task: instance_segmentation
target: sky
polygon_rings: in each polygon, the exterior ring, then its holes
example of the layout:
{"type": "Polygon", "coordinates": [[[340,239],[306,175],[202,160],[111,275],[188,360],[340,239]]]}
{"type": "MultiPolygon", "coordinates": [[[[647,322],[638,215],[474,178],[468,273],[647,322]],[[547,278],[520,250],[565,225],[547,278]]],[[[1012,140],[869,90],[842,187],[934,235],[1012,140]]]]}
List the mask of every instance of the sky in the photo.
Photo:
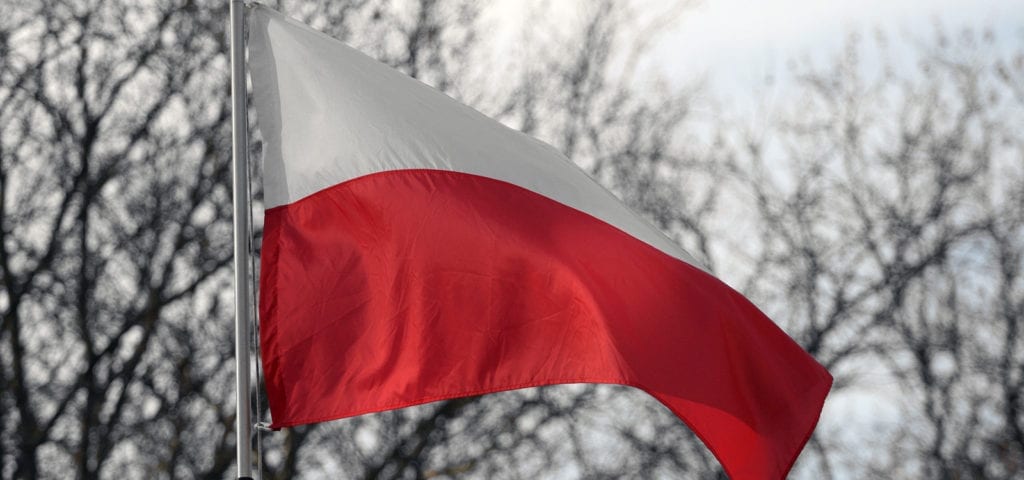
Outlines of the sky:
{"type": "MultiPolygon", "coordinates": [[[[849,1],[792,0],[706,0],[686,12],[654,47],[647,66],[680,85],[702,78],[701,88],[740,115],[762,103],[767,78],[782,87],[793,79],[787,77],[787,63],[799,59],[821,65],[840,52],[852,32],[867,37],[879,29],[898,45],[924,44],[935,36],[937,25],[953,34],[966,28],[991,29],[994,35],[993,48],[1011,50],[1024,45],[1024,0],[871,0],[849,1]]],[[[875,375],[865,374],[859,383],[828,399],[820,427],[829,435],[845,435],[844,444],[871,445],[871,436],[887,433],[906,420],[899,412],[893,378],[883,374],[875,375]],[[856,424],[863,428],[848,428],[856,424]]],[[[846,478],[853,468],[838,468],[839,478],[846,478]]],[[[896,58],[896,68],[914,68],[912,62],[900,64],[896,58]]],[[[860,455],[879,454],[867,448],[860,455]]]]}
{"type": "Polygon", "coordinates": [[[932,38],[937,24],[955,33],[965,27],[992,28],[998,45],[1020,44],[1024,36],[1024,0],[886,0],[834,1],[811,0],[704,0],[685,13],[654,47],[651,61],[656,70],[675,80],[682,81],[702,75],[706,77],[706,86],[719,94],[734,94],[763,84],[766,75],[782,76],[788,61],[799,57],[821,61],[839,51],[850,33],[871,34],[877,27],[893,38],[905,37],[913,41],[932,38]]]}

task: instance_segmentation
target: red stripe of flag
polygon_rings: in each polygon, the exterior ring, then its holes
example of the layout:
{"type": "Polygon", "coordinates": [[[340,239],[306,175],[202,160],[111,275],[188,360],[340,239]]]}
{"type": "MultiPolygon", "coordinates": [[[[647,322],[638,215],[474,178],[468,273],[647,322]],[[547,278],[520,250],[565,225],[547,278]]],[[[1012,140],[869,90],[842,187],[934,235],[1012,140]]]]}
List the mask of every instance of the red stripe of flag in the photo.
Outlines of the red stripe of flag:
{"type": "Polygon", "coordinates": [[[437,170],[400,170],[372,174],[345,182],[266,213],[260,294],[261,334],[267,389],[275,428],[334,419],[444,399],[533,386],[580,382],[631,385],[652,394],[700,435],[733,479],[784,477],[815,426],[832,377],[747,300],[719,280],[594,217],[512,184],[475,175],[437,170]]]}

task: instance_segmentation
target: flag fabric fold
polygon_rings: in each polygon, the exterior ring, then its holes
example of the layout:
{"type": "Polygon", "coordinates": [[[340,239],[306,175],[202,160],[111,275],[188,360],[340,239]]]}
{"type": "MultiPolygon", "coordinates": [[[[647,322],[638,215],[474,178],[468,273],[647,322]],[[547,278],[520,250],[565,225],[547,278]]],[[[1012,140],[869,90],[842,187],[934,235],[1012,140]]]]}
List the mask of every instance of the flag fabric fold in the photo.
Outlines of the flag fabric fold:
{"type": "Polygon", "coordinates": [[[267,392],[275,429],[453,398],[534,386],[570,383],[627,384],[648,392],[692,428],[733,478],[784,478],[815,427],[832,376],[747,300],[704,270],[684,250],[631,211],[553,148],[503,125],[425,85],[266,7],[250,10],[250,69],[259,129],[263,135],[265,216],[260,279],[261,346],[267,392]]]}

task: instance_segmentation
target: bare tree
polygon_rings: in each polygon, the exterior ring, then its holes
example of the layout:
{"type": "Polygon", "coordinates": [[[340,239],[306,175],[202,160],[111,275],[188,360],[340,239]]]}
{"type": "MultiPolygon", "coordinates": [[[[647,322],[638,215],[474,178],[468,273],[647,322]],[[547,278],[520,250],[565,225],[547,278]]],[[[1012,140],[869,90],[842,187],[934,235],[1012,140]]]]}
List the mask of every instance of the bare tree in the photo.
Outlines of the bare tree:
{"type": "Polygon", "coordinates": [[[170,2],[141,6],[128,2],[9,2],[0,23],[3,65],[0,80],[0,275],[3,285],[0,367],[1,475],[6,478],[143,476],[147,472],[163,471],[220,477],[231,464],[232,439],[226,434],[233,414],[227,407],[230,346],[217,340],[229,334],[221,292],[227,280],[224,269],[230,260],[225,122],[222,2],[170,2]]]}
{"type": "MultiPolygon", "coordinates": [[[[888,63],[873,77],[860,60],[866,42],[853,39],[831,68],[797,68],[801,83],[792,110],[780,112],[767,132],[740,138],[731,166],[740,192],[754,201],[760,233],[745,289],[770,308],[796,338],[837,376],[834,393],[885,377],[900,394],[886,397],[900,402],[901,421],[891,434],[872,437],[879,448],[860,474],[888,478],[1013,478],[1021,474],[1024,446],[1014,434],[1020,430],[1020,379],[1024,366],[1019,335],[1023,241],[1021,224],[1024,176],[1019,165],[1024,151],[1016,124],[1021,122],[1024,104],[1012,93],[1022,77],[1021,63],[984,53],[992,34],[966,31],[954,43],[942,34],[918,56],[919,70],[900,69],[888,63]]],[[[850,466],[856,446],[837,444],[827,433],[812,440],[814,477],[831,478],[837,464],[850,466]]]]}
{"type": "MultiPolygon", "coordinates": [[[[888,67],[873,75],[859,59],[867,44],[855,41],[830,67],[798,67],[797,103],[747,131],[723,122],[710,140],[691,125],[692,94],[637,85],[637,60],[658,30],[688,7],[681,1],[645,16],[628,1],[587,2],[580,16],[555,27],[540,3],[528,21],[549,36],[522,35],[512,49],[486,43],[493,6],[467,0],[353,0],[330,2],[284,0],[276,7],[513,126],[552,143],[606,185],[753,299],[837,376],[835,396],[883,380],[902,420],[871,438],[875,449],[845,442],[829,417],[797,466],[798,476],[827,479],[840,472],[883,478],[1014,478],[1024,472],[1024,336],[1019,325],[1024,307],[1024,139],[1017,130],[1024,110],[1024,60],[991,54],[985,32],[927,41],[918,71],[888,67]]],[[[152,4],[91,0],[12,0],[0,18],[0,415],[0,478],[111,477],[226,478],[233,472],[229,152],[225,1],[163,0],[152,4]]],[[[267,478],[724,478],[716,461],[680,421],[646,395],[625,387],[575,385],[524,390],[456,400],[266,434],[263,457],[267,478]]],[[[258,131],[252,156],[259,159],[258,131]]]]}

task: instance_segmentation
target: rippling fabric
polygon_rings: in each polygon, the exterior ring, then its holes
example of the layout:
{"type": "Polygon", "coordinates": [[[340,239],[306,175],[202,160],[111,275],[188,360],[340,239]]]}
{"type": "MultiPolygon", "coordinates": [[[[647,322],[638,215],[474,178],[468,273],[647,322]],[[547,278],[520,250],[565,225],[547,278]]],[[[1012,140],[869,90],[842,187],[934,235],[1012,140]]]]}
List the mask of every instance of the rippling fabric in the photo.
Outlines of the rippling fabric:
{"type": "Polygon", "coordinates": [[[813,430],[832,380],[829,374],[748,300],[694,264],[690,256],[621,204],[553,150],[266,8],[253,9],[250,51],[258,124],[265,136],[265,186],[268,196],[261,261],[260,330],[266,387],[275,428],[318,422],[445,399],[534,386],[570,383],[626,384],[648,392],[692,428],[735,479],[784,478],[813,430]]]}

